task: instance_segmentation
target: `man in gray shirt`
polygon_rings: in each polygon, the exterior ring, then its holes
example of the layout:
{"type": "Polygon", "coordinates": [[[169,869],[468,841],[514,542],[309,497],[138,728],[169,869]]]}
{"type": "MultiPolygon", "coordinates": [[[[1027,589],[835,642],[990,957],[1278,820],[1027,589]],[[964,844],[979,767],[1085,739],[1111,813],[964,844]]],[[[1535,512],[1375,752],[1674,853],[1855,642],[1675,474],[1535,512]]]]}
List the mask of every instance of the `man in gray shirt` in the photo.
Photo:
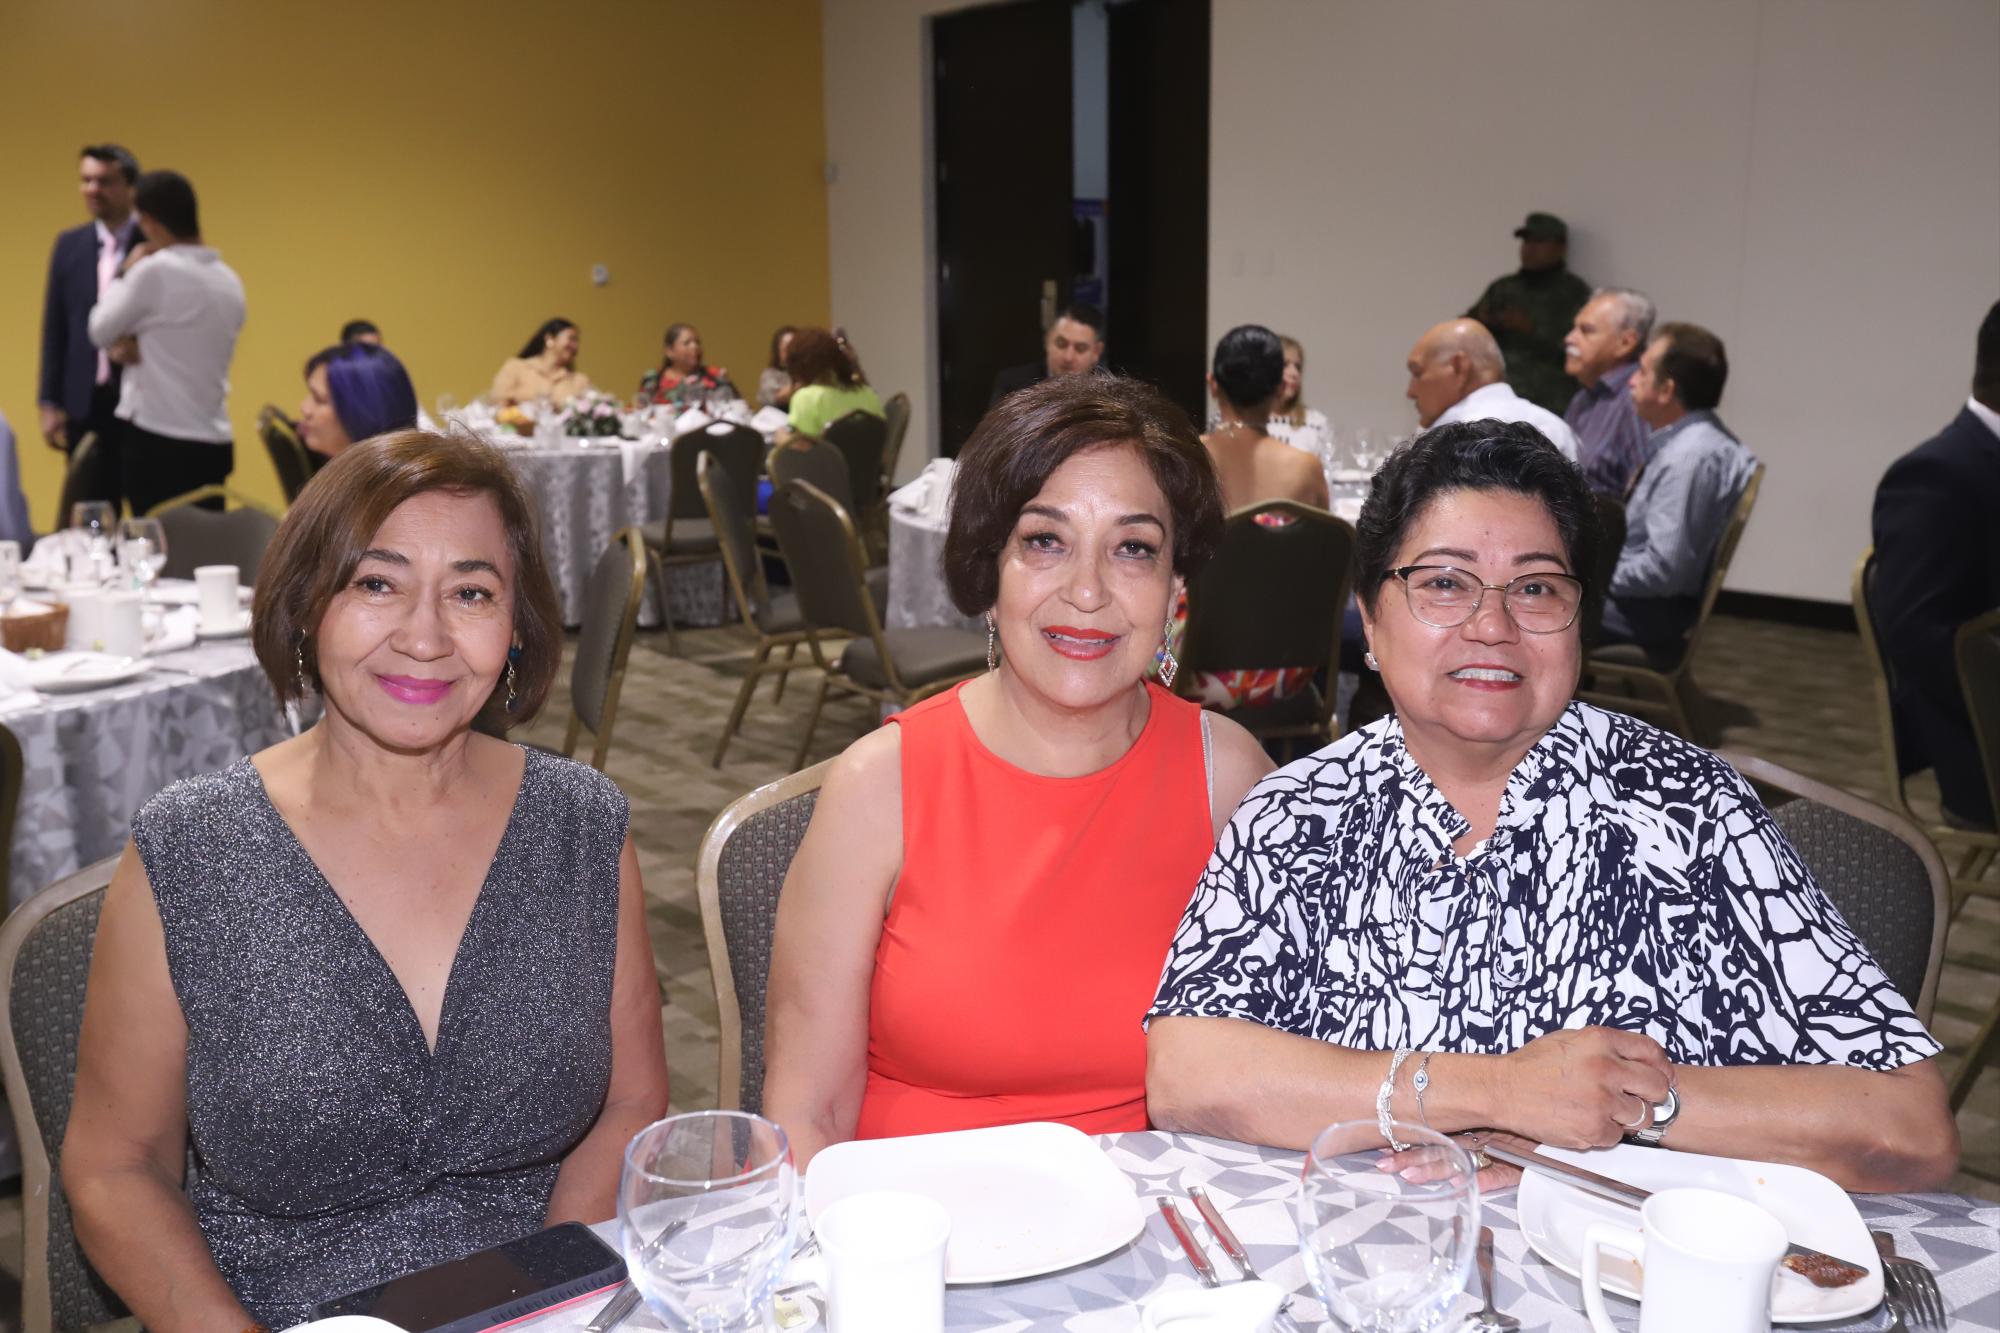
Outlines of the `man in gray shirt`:
{"type": "Polygon", "coordinates": [[[1724,345],[1712,332],[1691,323],[1668,323],[1655,331],[1630,381],[1630,398],[1639,417],[1651,430],[1647,460],[1627,503],[1627,534],[1611,582],[1604,613],[1603,641],[1637,643],[1658,659],[1674,661],[1699,612],[1700,599],[1724,531],[1758,463],[1716,416],[1728,369],[1724,345]]]}

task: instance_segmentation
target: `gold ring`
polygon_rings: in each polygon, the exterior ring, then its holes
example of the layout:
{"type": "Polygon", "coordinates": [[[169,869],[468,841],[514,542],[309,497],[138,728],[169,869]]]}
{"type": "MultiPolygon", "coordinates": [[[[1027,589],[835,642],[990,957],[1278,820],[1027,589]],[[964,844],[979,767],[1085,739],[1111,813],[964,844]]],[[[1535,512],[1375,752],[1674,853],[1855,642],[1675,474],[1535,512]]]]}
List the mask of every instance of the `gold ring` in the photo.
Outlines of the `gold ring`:
{"type": "Polygon", "coordinates": [[[1483,1171],[1493,1166],[1493,1160],[1484,1149],[1475,1149],[1470,1156],[1476,1172],[1483,1171]]]}

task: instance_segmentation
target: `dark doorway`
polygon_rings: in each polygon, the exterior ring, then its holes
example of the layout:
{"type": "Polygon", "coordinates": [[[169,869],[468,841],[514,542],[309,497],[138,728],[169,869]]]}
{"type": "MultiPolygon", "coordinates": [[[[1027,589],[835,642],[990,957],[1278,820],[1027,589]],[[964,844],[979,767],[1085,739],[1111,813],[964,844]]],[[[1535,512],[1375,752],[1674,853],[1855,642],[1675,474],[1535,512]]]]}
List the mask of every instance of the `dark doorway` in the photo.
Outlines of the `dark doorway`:
{"type": "Polygon", "coordinates": [[[1066,294],[1073,258],[1070,15],[1069,0],[1029,0],[951,13],[932,20],[936,213],[940,445],[945,455],[955,455],[984,413],[996,372],[1040,357],[1046,283],[1066,294]]]}

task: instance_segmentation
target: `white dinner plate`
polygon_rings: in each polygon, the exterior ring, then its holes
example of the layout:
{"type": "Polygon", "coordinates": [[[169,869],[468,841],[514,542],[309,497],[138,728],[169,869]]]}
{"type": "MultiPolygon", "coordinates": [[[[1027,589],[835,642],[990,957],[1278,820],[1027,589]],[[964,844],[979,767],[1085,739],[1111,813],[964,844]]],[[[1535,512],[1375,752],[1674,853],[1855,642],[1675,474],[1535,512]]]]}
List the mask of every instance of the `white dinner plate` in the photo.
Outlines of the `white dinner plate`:
{"type": "MultiPolygon", "coordinates": [[[[149,603],[167,606],[197,605],[199,599],[197,587],[191,580],[164,579],[157,582],[147,590],[146,599],[149,603]]],[[[240,602],[248,603],[254,594],[251,587],[239,585],[238,594],[240,602]]]]}
{"type": "Polygon", "coordinates": [[[832,1145],[815,1156],[807,1172],[806,1205],[811,1220],[842,1197],[869,1190],[905,1190],[932,1198],[948,1209],[952,1225],[946,1256],[947,1284],[999,1282],[1051,1273],[1095,1260],[1131,1242],[1145,1226],[1145,1213],[1132,1184],[1090,1137],[1067,1125],[1038,1122],[922,1136],[851,1141],[832,1145]]]}
{"type": "MultiPolygon", "coordinates": [[[[1797,1166],[1716,1157],[1623,1144],[1602,1151],[1579,1152],[1543,1147],[1543,1154],[1652,1191],[1681,1187],[1702,1187],[1737,1196],[1765,1208],[1781,1223],[1791,1241],[1867,1267],[1867,1276],[1847,1287],[1823,1289],[1781,1267],[1773,1279],[1771,1318],[1777,1323],[1806,1324],[1849,1318],[1875,1308],[1884,1299],[1881,1265],[1866,1225],[1846,1192],[1824,1175],[1797,1166]]],[[[1528,1170],[1518,1189],[1518,1223],[1533,1250],[1570,1275],[1581,1277],[1583,1229],[1600,1220],[1638,1230],[1639,1211],[1585,1193],[1548,1176],[1528,1170]]],[[[1636,1300],[1642,1281],[1638,1265],[1608,1249],[1599,1260],[1604,1289],[1636,1300]]]]}
{"type": "Polygon", "coordinates": [[[222,627],[212,628],[198,624],[195,632],[199,639],[208,640],[241,638],[251,631],[251,613],[247,610],[240,612],[236,622],[222,627]]]}
{"type": "Polygon", "coordinates": [[[62,651],[27,660],[23,665],[24,682],[41,693],[76,692],[106,687],[134,679],[147,672],[147,664],[139,658],[81,651],[62,651]]]}

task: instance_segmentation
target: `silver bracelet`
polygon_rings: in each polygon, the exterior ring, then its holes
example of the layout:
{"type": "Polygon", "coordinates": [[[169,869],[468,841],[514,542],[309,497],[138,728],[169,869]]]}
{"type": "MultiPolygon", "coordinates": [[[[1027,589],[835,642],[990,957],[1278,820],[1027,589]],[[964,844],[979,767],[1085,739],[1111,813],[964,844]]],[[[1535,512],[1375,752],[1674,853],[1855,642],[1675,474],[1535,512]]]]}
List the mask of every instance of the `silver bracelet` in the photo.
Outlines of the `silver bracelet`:
{"type": "Polygon", "coordinates": [[[1379,1088],[1376,1099],[1376,1108],[1379,1131],[1392,1150],[1401,1153],[1411,1146],[1398,1141],[1394,1135],[1391,1105],[1396,1075],[1404,1061],[1412,1054],[1411,1048],[1398,1047],[1395,1051],[1387,1074],[1379,1088]]]}
{"type": "Polygon", "coordinates": [[[1420,1120],[1426,1129],[1430,1129],[1425,1102],[1425,1094],[1430,1084],[1428,1066],[1434,1053],[1428,1051],[1423,1054],[1422,1059],[1413,1076],[1412,1084],[1420,1120]]]}

